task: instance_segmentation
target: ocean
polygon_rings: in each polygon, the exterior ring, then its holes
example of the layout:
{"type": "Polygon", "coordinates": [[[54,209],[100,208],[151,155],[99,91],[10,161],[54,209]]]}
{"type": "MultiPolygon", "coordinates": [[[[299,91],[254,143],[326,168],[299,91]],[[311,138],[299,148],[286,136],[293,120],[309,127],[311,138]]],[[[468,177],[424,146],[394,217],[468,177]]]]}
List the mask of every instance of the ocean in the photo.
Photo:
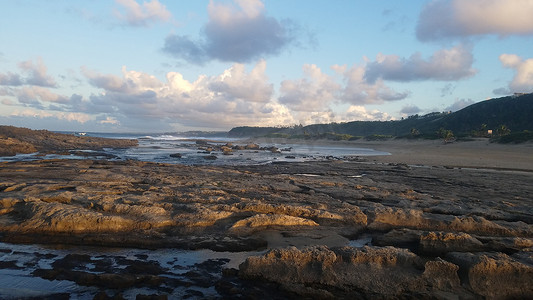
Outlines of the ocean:
{"type": "Polygon", "coordinates": [[[247,139],[229,138],[225,136],[194,136],[179,134],[92,133],[86,133],[85,136],[125,139],[137,139],[139,143],[138,147],[122,149],[104,149],[104,151],[96,151],[84,150],[82,156],[79,152],[73,152],[69,155],[63,155],[51,154],[43,156],[36,153],[32,154],[22,154],[11,157],[0,157],[0,161],[17,161],[61,158],[65,159],[102,158],[113,160],[135,160],[162,163],[193,165],[257,165],[278,162],[300,162],[318,160],[352,159],[359,156],[390,155],[388,153],[365,148],[360,148],[347,145],[329,145],[312,141],[293,143],[282,143],[270,142],[266,139],[259,145],[261,149],[234,150],[224,153],[220,148],[227,145],[231,148],[236,145],[245,146],[250,143],[247,139]]]}

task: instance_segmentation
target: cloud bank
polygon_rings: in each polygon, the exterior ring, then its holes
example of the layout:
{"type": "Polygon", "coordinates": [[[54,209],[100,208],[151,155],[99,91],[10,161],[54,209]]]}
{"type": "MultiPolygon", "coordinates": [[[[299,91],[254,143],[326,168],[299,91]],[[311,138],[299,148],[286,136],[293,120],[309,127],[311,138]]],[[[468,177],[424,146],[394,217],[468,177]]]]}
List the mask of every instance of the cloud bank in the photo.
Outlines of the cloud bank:
{"type": "Polygon", "coordinates": [[[303,72],[307,78],[295,80],[285,80],[281,82],[279,102],[294,110],[301,111],[318,111],[323,110],[329,106],[337,97],[337,94],[340,89],[340,85],[335,82],[331,77],[325,74],[315,65],[303,65],[303,72]]]}
{"type": "Polygon", "coordinates": [[[422,41],[430,41],[449,38],[460,38],[473,36],[488,35],[506,36],[511,35],[533,35],[533,1],[528,0],[434,0],[428,3],[422,10],[420,14],[416,30],[417,38],[422,41]]]}
{"type": "Polygon", "coordinates": [[[15,98],[17,102],[5,102],[13,106],[21,106],[27,108],[13,112],[12,117],[30,117],[44,119],[56,118],[64,121],[83,123],[90,122],[112,126],[127,126],[138,129],[155,128],[170,124],[180,127],[203,128],[230,128],[237,125],[268,126],[335,122],[351,120],[386,120],[392,117],[377,110],[368,111],[360,104],[399,100],[408,94],[396,93],[380,80],[373,84],[365,83],[362,74],[355,76],[359,71],[364,71],[364,67],[334,67],[335,72],[342,70],[344,83],[337,82],[334,77],[326,74],[315,65],[307,65],[303,66],[304,78],[282,81],[279,90],[280,96],[276,98],[275,88],[266,75],[266,61],[260,60],[249,70],[242,64],[234,64],[220,74],[214,76],[200,75],[193,81],[186,80],[180,72],[168,72],[164,81],[146,73],[122,68],[121,75],[105,74],[84,67],[80,70],[90,85],[97,89],[93,94],[83,96],[74,94],[69,97],[57,94],[46,87],[26,85],[7,90],[3,93],[15,98]],[[332,112],[331,104],[346,103],[351,104],[345,111],[332,112]],[[350,93],[358,94],[360,98],[354,97],[350,93]]]}
{"type": "Polygon", "coordinates": [[[211,76],[201,75],[194,81],[187,81],[179,72],[169,72],[166,76],[166,81],[161,81],[151,75],[141,72],[128,70],[123,66],[121,77],[87,70],[82,71],[93,86],[103,91],[90,96],[90,110],[105,113],[118,113],[129,117],[147,121],[161,120],[193,127],[230,127],[236,124],[258,124],[263,122],[273,125],[287,122],[286,118],[291,116],[286,113],[286,109],[275,103],[270,102],[274,88],[265,75],[266,64],[264,61],[259,61],[248,73],[243,64],[235,64],[218,76],[211,76]]]}
{"type": "Polygon", "coordinates": [[[294,41],[294,27],[289,21],[280,21],[265,14],[264,4],[259,0],[235,0],[235,5],[218,3],[210,1],[207,9],[209,20],[201,33],[201,37],[195,40],[188,36],[173,34],[169,35],[165,40],[163,51],[177,58],[196,64],[201,64],[213,59],[222,61],[235,62],[250,62],[271,55],[277,54],[294,41]]]}
{"type": "Polygon", "coordinates": [[[369,63],[365,75],[365,79],[370,82],[374,82],[379,78],[387,80],[403,82],[426,80],[454,81],[473,76],[477,72],[472,68],[473,60],[473,56],[469,48],[459,45],[449,49],[444,49],[437,51],[428,59],[424,59],[420,53],[416,53],[407,59],[394,55],[387,55],[379,54],[374,62],[369,63]]]}
{"type": "Polygon", "coordinates": [[[370,104],[382,104],[391,101],[396,101],[404,99],[410,95],[408,91],[399,92],[395,91],[386,85],[380,77],[373,82],[369,82],[366,78],[367,66],[363,65],[355,65],[351,67],[336,65],[332,67],[335,72],[343,77],[344,85],[340,91],[339,99],[343,102],[355,105],[370,104]]]}

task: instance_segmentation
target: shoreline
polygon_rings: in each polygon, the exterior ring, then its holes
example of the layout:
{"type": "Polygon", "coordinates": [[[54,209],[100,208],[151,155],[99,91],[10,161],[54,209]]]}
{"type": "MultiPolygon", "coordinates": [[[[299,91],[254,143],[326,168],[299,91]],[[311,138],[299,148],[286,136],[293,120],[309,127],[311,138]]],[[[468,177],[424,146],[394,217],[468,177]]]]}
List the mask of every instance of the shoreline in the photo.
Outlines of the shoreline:
{"type": "Polygon", "coordinates": [[[444,144],[442,140],[420,140],[392,139],[380,141],[373,141],[359,140],[353,141],[303,140],[258,138],[249,140],[258,143],[295,144],[308,144],[320,146],[333,145],[347,147],[366,148],[389,153],[391,155],[361,156],[371,162],[380,163],[392,163],[419,166],[436,166],[445,167],[524,171],[533,172],[533,143],[513,144],[503,144],[491,143],[489,139],[481,138],[470,141],[457,141],[453,143],[444,144]]]}
{"type": "MultiPolygon", "coordinates": [[[[482,298],[527,298],[533,296],[533,267],[530,254],[533,247],[533,233],[531,151],[533,144],[509,145],[490,144],[485,140],[444,144],[440,141],[389,140],[344,142],[313,141],[312,145],[370,148],[392,154],[305,162],[284,162],[262,165],[227,165],[221,166],[170,164],[129,160],[65,159],[7,162],[0,163],[0,241],[7,243],[43,243],[142,249],[205,249],[238,253],[254,252],[236,269],[226,266],[227,258],[208,259],[198,265],[209,267],[205,272],[186,272],[177,282],[167,276],[175,267],[142,255],[133,260],[115,256],[128,267],[118,270],[108,263],[110,257],[83,255],[74,251],[65,256],[55,256],[53,264],[35,269],[27,268],[30,278],[52,280],[70,279],[77,285],[106,289],[110,278],[122,287],[112,293],[137,291],[139,287],[150,287],[159,294],[180,293],[182,285],[217,286],[216,294],[225,297],[240,295],[244,298],[274,290],[279,299],[299,296],[317,298],[347,298],[351,296],[393,298],[404,296],[434,298],[444,293],[467,299],[482,298]],[[78,269],[79,265],[95,266],[104,273],[95,273],[93,268],[78,269]],[[359,240],[363,243],[355,246],[345,244],[359,240]]],[[[6,254],[0,271],[9,274],[16,266],[17,254],[3,250],[6,254]]],[[[297,143],[292,140],[270,140],[259,143],[297,143]]],[[[35,260],[40,261],[43,253],[36,253],[35,260]]]]}

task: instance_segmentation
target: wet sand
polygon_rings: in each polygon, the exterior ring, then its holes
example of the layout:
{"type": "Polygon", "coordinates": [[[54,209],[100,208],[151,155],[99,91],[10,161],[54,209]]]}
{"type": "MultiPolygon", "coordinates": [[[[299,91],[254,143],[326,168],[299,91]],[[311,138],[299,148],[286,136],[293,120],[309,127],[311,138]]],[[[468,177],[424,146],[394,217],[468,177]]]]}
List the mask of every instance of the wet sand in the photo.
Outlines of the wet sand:
{"type": "Polygon", "coordinates": [[[374,157],[374,161],[385,163],[402,163],[412,165],[441,166],[462,167],[518,170],[533,171],[533,143],[505,145],[494,143],[490,143],[486,138],[474,141],[460,142],[450,143],[446,144],[441,141],[385,141],[377,143],[373,142],[360,143],[361,146],[366,146],[378,150],[389,152],[392,156],[386,156],[374,157]]]}
{"type": "Polygon", "coordinates": [[[253,140],[258,142],[285,143],[298,143],[316,145],[336,145],[350,147],[368,148],[392,154],[388,156],[374,156],[370,161],[382,163],[396,163],[412,165],[461,167],[533,171],[533,143],[511,144],[504,144],[492,143],[489,139],[481,138],[470,141],[458,141],[451,143],[445,143],[441,140],[424,140],[392,139],[380,141],[368,141],[364,140],[348,141],[326,141],[322,140],[316,141],[285,139],[267,139],[263,138],[253,140]]]}

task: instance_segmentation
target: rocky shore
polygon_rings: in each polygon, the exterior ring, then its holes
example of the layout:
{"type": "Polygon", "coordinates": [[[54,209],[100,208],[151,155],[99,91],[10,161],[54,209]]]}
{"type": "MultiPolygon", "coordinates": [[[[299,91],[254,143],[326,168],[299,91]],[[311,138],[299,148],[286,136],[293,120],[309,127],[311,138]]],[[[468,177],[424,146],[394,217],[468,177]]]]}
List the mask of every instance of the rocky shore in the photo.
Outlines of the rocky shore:
{"type": "Polygon", "coordinates": [[[97,137],[81,136],[51,132],[46,130],[32,130],[24,128],[20,128],[11,126],[0,126],[0,156],[13,156],[17,154],[26,154],[38,152],[41,154],[55,153],[60,154],[66,154],[73,150],[100,150],[104,148],[125,148],[137,146],[138,140],[120,139],[110,139],[97,137]]]}
{"type": "MultiPolygon", "coordinates": [[[[272,164],[259,166],[217,167],[172,165],[130,161],[80,160],[52,160],[0,163],[0,238],[2,242],[89,245],[154,249],[159,248],[210,249],[217,251],[267,250],[264,255],[250,257],[236,269],[218,269],[222,277],[212,280],[219,294],[234,298],[259,298],[266,289],[273,298],[375,298],[496,299],[533,297],[533,185],[533,172],[478,169],[437,166],[415,167],[393,163],[376,163],[369,161],[336,161],[272,164]],[[370,237],[365,247],[352,247],[349,242],[363,236],[370,237]]],[[[112,276],[112,272],[89,276],[71,265],[38,271],[34,275],[49,279],[60,279],[71,273],[88,285],[105,282],[107,278],[130,278],[126,276],[112,276]]],[[[168,286],[158,272],[140,268],[136,277],[124,284],[168,286]]]]}

